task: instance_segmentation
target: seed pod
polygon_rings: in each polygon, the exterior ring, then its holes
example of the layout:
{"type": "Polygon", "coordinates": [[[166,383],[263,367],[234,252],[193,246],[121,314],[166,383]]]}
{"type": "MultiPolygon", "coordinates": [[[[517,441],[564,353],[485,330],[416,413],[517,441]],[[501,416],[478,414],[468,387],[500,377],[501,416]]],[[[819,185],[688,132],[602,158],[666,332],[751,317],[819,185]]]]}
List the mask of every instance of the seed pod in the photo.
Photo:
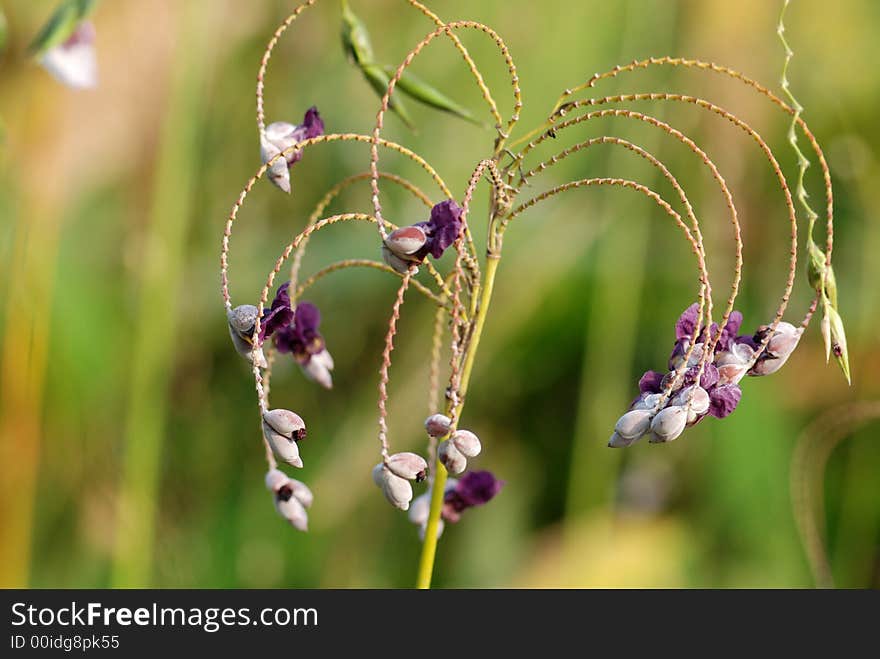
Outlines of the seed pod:
{"type": "Polygon", "coordinates": [[[396,507],[404,511],[408,510],[410,502],[413,497],[413,492],[412,487],[409,481],[394,474],[386,468],[383,472],[382,483],[382,490],[387,500],[396,507]]]}
{"type": "Polygon", "coordinates": [[[659,394],[649,394],[641,396],[631,407],[631,411],[638,410],[653,410],[658,404],[663,395],[658,393],[659,394]]]}
{"type": "Polygon", "coordinates": [[[651,430],[653,434],[651,442],[669,442],[679,437],[685,428],[687,421],[687,414],[685,408],[680,406],[669,406],[660,411],[653,419],[651,423],[651,430]]]}
{"type": "Polygon", "coordinates": [[[695,423],[697,419],[708,412],[710,404],[710,398],[708,393],[704,388],[697,386],[690,386],[680,391],[672,400],[670,404],[673,406],[680,406],[686,408],[688,412],[687,419],[688,424],[695,423]]]}
{"type": "Polygon", "coordinates": [[[467,458],[472,458],[477,456],[481,451],[481,444],[479,439],[473,432],[466,430],[458,430],[452,435],[451,440],[460,453],[467,458]]]}
{"type": "Polygon", "coordinates": [[[615,433],[622,439],[632,442],[638,439],[646,433],[650,427],[652,414],[650,410],[645,409],[643,410],[633,410],[626,413],[618,420],[615,426],[615,433]]]}
{"type": "Polygon", "coordinates": [[[308,531],[308,517],[304,506],[290,491],[290,494],[283,488],[276,496],[276,509],[280,515],[289,521],[292,526],[301,531],[308,531]]]}
{"type": "MultiPolygon", "coordinates": [[[[382,257],[386,264],[393,268],[397,272],[401,274],[405,274],[415,265],[415,261],[407,261],[395,254],[384,244],[383,244],[381,249],[382,257]]],[[[416,272],[418,271],[416,267],[416,272]]]]}
{"type": "Polygon", "coordinates": [[[438,445],[438,457],[449,473],[456,475],[464,472],[467,467],[467,459],[456,447],[450,440],[445,440],[438,445]]]}
{"type": "Polygon", "coordinates": [[[425,420],[425,428],[429,436],[438,438],[447,435],[451,429],[451,419],[445,415],[437,413],[430,416],[425,420]]]}
{"type": "Polygon", "coordinates": [[[413,254],[422,248],[428,239],[422,227],[413,225],[399,228],[390,233],[384,241],[385,245],[395,254],[403,258],[413,254]]]}
{"type": "Polygon", "coordinates": [[[612,434],[607,445],[612,448],[624,448],[629,446],[634,443],[637,439],[631,439],[629,440],[622,438],[616,431],[612,433],[612,434]]]}
{"type": "Polygon", "coordinates": [[[428,464],[421,456],[411,452],[402,452],[389,456],[385,461],[385,466],[395,475],[408,480],[416,480],[416,482],[420,482],[426,478],[428,464]]]}

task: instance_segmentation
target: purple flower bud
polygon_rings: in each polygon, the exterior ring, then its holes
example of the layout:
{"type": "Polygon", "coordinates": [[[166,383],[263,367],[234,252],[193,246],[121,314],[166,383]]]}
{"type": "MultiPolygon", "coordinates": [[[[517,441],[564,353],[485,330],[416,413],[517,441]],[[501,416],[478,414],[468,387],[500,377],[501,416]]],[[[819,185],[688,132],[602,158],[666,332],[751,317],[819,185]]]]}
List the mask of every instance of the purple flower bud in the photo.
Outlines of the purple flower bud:
{"type": "Polygon", "coordinates": [[[639,391],[642,393],[661,393],[661,382],[665,374],[651,370],[650,370],[645,372],[639,381],[639,391]]]}
{"type": "Polygon", "coordinates": [[[737,406],[741,398],[742,392],[738,385],[734,384],[718,385],[709,391],[710,400],[710,404],[708,412],[713,416],[720,419],[724,418],[733,412],[737,406]]]}
{"type": "Polygon", "coordinates": [[[425,232],[428,237],[427,249],[435,259],[439,259],[445,250],[455,242],[462,230],[463,224],[461,217],[463,211],[454,200],[447,200],[435,205],[432,209],[429,222],[425,226],[425,232]]]}
{"type": "Polygon", "coordinates": [[[55,78],[60,82],[72,88],[80,89],[93,88],[97,85],[97,68],[96,53],[94,44],[96,34],[94,26],[91,22],[86,20],[79,23],[72,34],[62,43],[47,50],[40,58],[40,64],[55,78]]]}
{"type": "Polygon", "coordinates": [[[692,303],[681,315],[676,323],[675,328],[676,340],[689,339],[693,338],[699,318],[699,303],[692,303]]]}
{"type": "Polygon", "coordinates": [[[425,420],[425,428],[428,434],[432,437],[442,437],[449,433],[451,429],[451,419],[445,415],[437,413],[430,416],[425,420]]]}
{"type": "Polygon", "coordinates": [[[455,432],[450,439],[459,452],[467,458],[472,458],[477,456],[481,451],[481,443],[477,436],[471,431],[459,429],[455,432]]]}
{"type": "Polygon", "coordinates": [[[656,414],[651,422],[652,442],[667,442],[672,441],[678,438],[686,427],[687,421],[687,413],[684,407],[678,406],[668,406],[656,414]]]}
{"type": "MultiPolygon", "coordinates": [[[[700,378],[700,384],[704,389],[708,389],[715,385],[719,379],[719,373],[717,367],[711,363],[704,366],[703,372],[700,378]]],[[[685,372],[682,385],[687,386],[694,384],[699,370],[699,365],[693,365],[685,372]]]]}
{"type": "Polygon", "coordinates": [[[438,458],[450,474],[456,475],[464,472],[467,466],[467,459],[450,440],[445,440],[438,445],[438,458]]]}
{"type": "Polygon", "coordinates": [[[457,521],[459,514],[469,508],[486,504],[498,494],[504,485],[504,481],[498,480],[490,471],[479,471],[468,473],[459,480],[453,489],[447,489],[444,496],[444,517],[449,521],[457,521]]]}
{"type": "Polygon", "coordinates": [[[626,441],[631,443],[643,436],[650,429],[652,414],[650,410],[633,410],[626,413],[618,420],[615,426],[615,432],[621,440],[626,441]]]}
{"type": "Polygon", "coordinates": [[[426,478],[427,474],[427,462],[420,456],[411,452],[402,452],[389,456],[385,461],[385,466],[394,474],[404,479],[420,482],[426,478]]]}

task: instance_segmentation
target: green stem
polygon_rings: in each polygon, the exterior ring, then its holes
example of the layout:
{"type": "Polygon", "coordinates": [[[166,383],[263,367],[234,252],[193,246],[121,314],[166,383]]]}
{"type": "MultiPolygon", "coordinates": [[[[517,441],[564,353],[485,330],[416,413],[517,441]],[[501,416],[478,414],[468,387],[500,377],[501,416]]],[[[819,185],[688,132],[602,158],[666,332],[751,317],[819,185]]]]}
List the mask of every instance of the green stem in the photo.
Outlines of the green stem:
{"type": "MultiPolygon", "coordinates": [[[[420,589],[430,589],[438,539],[437,533],[444,497],[445,486],[448,474],[441,462],[437,459],[434,469],[434,481],[432,487],[431,505],[419,565],[416,587],[420,589]]],[[[495,278],[501,254],[490,249],[484,272],[484,285],[474,320],[474,327],[463,366],[462,372],[458,406],[455,410],[455,417],[459,418],[464,402],[477,350],[491,301],[495,278]]],[[[453,412],[447,405],[447,412],[453,412]]]]}

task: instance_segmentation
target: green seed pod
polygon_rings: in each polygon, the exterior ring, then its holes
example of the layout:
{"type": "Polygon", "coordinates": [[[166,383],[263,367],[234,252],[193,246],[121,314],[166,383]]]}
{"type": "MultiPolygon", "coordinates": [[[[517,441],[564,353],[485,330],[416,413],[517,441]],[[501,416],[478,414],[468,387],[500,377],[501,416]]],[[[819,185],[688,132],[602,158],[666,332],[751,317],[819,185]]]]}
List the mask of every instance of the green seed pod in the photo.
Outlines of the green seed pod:
{"type": "MultiPolygon", "coordinates": [[[[396,85],[401,91],[417,101],[434,108],[454,115],[478,125],[482,125],[480,121],[468,110],[457,103],[429,84],[413,74],[405,70],[396,85]]],[[[384,72],[390,77],[396,73],[396,69],[391,66],[384,66],[384,72]]]]}
{"type": "MultiPolygon", "coordinates": [[[[391,78],[379,65],[359,63],[362,73],[373,88],[380,97],[384,97],[391,78]]],[[[400,98],[392,93],[389,102],[389,108],[398,115],[407,127],[414,128],[414,124],[404,104],[400,98]]]]}
{"type": "Polygon", "coordinates": [[[342,0],[342,22],[341,35],[343,47],[346,54],[352,61],[362,66],[373,62],[373,52],[368,32],[364,24],[350,9],[347,0],[342,0]]]}
{"type": "Polygon", "coordinates": [[[831,350],[842,370],[847,380],[848,384],[851,384],[851,377],[848,359],[848,352],[845,332],[842,320],[839,314],[835,308],[831,307],[827,309],[829,318],[831,341],[831,350]]]}

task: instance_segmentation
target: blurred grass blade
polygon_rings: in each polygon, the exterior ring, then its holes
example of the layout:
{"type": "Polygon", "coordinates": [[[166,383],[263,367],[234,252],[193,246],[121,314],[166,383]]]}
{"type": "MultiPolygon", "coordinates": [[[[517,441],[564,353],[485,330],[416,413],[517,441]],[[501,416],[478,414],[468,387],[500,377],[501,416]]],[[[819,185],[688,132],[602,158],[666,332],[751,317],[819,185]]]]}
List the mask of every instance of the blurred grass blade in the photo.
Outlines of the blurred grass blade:
{"type": "MultiPolygon", "coordinates": [[[[395,86],[414,99],[436,109],[447,112],[478,125],[483,125],[471,112],[448,97],[435,88],[411,73],[405,71],[395,86]]],[[[384,71],[390,77],[396,73],[396,69],[391,66],[385,66],[384,71]]]]}
{"type": "Polygon", "coordinates": [[[7,39],[7,21],[4,13],[1,7],[0,10],[0,53],[2,53],[5,48],[6,43],[7,39]]]}
{"type": "MultiPolygon", "coordinates": [[[[370,84],[380,97],[383,97],[387,89],[390,79],[386,71],[377,65],[367,64],[360,67],[365,77],[370,84]]],[[[389,106],[401,119],[411,130],[415,127],[410,115],[400,97],[393,94],[389,100],[389,106]]]]}
{"type": "Polygon", "coordinates": [[[368,32],[364,24],[351,10],[346,0],[342,0],[342,27],[341,34],[344,50],[351,60],[361,66],[373,64],[373,52],[368,32]]]}
{"type": "Polygon", "coordinates": [[[30,55],[37,56],[67,40],[75,30],[76,26],[94,10],[97,0],[65,0],[56,10],[29,46],[30,55]]]}

